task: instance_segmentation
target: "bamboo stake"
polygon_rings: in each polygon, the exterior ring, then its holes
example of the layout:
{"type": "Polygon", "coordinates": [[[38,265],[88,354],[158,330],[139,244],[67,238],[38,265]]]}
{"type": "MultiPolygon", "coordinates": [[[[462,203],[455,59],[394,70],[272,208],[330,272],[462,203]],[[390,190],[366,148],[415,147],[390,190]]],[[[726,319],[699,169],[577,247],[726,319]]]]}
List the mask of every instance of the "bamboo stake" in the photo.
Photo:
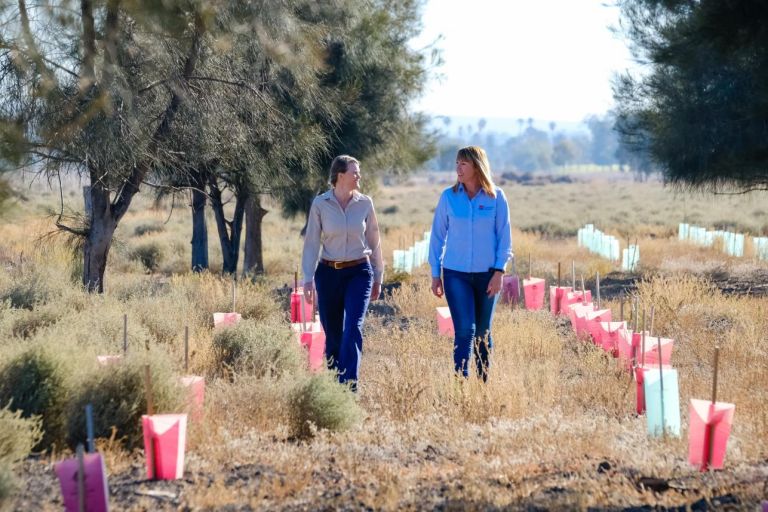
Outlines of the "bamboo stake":
{"type": "Polygon", "coordinates": [[[90,454],[95,452],[94,434],[93,415],[92,408],[92,404],[88,403],[85,407],[86,430],[87,438],[86,440],[87,444],[87,449],[90,454]]]}
{"type": "Polygon", "coordinates": [[[184,344],[184,362],[185,372],[189,373],[189,327],[185,325],[184,344]]]}
{"type": "MultiPolygon", "coordinates": [[[[663,366],[661,363],[661,339],[659,336],[657,339],[657,345],[659,353],[659,363],[660,397],[662,436],[666,440],[666,428],[664,414],[664,396],[663,373],[663,366]]],[[[651,316],[653,319],[653,305],[651,308],[651,316]]]]}
{"type": "MultiPolygon", "coordinates": [[[[711,411],[713,414],[716,405],[717,397],[718,371],[720,346],[715,346],[714,362],[713,367],[713,381],[712,390],[711,411]]],[[[705,461],[706,464],[705,469],[710,469],[713,457],[714,441],[714,424],[710,421],[707,425],[707,434],[708,439],[707,454],[705,461]]]]}
{"type": "Polygon", "coordinates": [[[624,322],[625,315],[624,308],[625,298],[623,292],[620,297],[620,322],[624,322]]]}
{"type": "Polygon", "coordinates": [[[560,288],[561,286],[561,262],[558,262],[558,266],[557,283],[557,288],[560,288]]]}
{"type": "Polygon", "coordinates": [[[646,329],[647,326],[646,321],[646,311],[643,307],[642,320],[641,346],[641,365],[644,369],[645,365],[645,353],[646,329]]]}
{"type": "Polygon", "coordinates": [[[305,306],[306,304],[304,294],[301,294],[300,300],[300,304],[301,310],[300,315],[302,326],[302,332],[306,332],[306,321],[305,306]]]}
{"type": "Polygon", "coordinates": [[[124,314],[123,321],[124,330],[123,337],[123,350],[125,356],[127,353],[128,338],[127,329],[127,314],[124,314]]]}
{"type": "Polygon", "coordinates": [[[298,291],[298,267],[294,274],[294,290],[293,290],[296,294],[298,291]]]}
{"type": "Polygon", "coordinates": [[[586,305],[587,301],[586,296],[585,284],[583,274],[581,274],[582,295],[582,304],[585,305],[586,305]]]}
{"type": "Polygon", "coordinates": [[[86,501],[85,478],[84,450],[82,444],[78,444],[76,448],[76,455],[78,467],[77,476],[78,508],[79,512],[86,512],[86,501]]]}
{"type": "Polygon", "coordinates": [[[597,303],[597,310],[601,309],[601,303],[600,282],[600,276],[599,272],[596,272],[596,283],[597,303]]]}
{"type": "Polygon", "coordinates": [[[236,277],[233,276],[232,287],[232,307],[231,311],[233,312],[237,311],[235,310],[236,304],[236,277]]]}
{"type": "Polygon", "coordinates": [[[575,263],[575,262],[576,261],[572,260],[572,290],[575,292],[577,290],[576,285],[575,263]]]}

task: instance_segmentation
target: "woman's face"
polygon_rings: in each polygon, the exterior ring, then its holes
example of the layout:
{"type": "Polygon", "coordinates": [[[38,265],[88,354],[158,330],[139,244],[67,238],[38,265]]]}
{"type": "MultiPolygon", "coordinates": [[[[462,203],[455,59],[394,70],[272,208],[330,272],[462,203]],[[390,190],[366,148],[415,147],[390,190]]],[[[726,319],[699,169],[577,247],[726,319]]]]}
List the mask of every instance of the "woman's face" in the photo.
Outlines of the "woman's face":
{"type": "Polygon", "coordinates": [[[457,159],[456,164],[457,180],[461,183],[465,185],[469,184],[474,183],[477,178],[477,169],[471,161],[461,159],[457,159]]]}
{"type": "Polygon", "coordinates": [[[347,190],[359,190],[361,175],[360,169],[357,163],[352,162],[348,164],[346,172],[337,174],[337,186],[347,190]]]}

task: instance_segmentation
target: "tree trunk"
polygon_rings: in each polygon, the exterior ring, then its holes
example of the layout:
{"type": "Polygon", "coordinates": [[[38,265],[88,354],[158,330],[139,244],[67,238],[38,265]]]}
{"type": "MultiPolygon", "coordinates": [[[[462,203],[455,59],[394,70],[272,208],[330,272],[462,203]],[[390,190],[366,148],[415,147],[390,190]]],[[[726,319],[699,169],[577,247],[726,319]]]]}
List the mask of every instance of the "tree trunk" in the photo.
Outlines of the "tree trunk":
{"type": "Polygon", "coordinates": [[[225,216],[223,203],[221,199],[221,191],[218,186],[214,177],[209,180],[209,194],[211,201],[211,207],[214,213],[222,252],[222,257],[223,261],[222,270],[224,273],[235,274],[237,270],[237,266],[239,257],[240,241],[245,208],[244,205],[248,198],[246,194],[242,193],[236,197],[235,209],[232,221],[228,221],[225,216]]]}
{"type": "Polygon", "coordinates": [[[204,180],[201,174],[198,172],[193,182],[192,197],[192,220],[193,228],[191,244],[192,246],[192,259],[191,263],[193,272],[201,272],[209,268],[208,247],[208,240],[207,225],[205,215],[206,196],[204,191],[205,185],[204,180]]]}
{"type": "Polygon", "coordinates": [[[107,259],[117,222],[113,217],[109,199],[109,192],[100,186],[92,186],[90,190],[91,208],[91,215],[89,227],[84,247],[83,283],[88,292],[104,293],[104,277],[107,259]]]}
{"type": "Polygon", "coordinates": [[[262,236],[262,223],[264,216],[269,212],[261,206],[259,194],[253,194],[245,203],[246,232],[244,260],[243,267],[243,275],[264,273],[263,251],[262,236]]]}

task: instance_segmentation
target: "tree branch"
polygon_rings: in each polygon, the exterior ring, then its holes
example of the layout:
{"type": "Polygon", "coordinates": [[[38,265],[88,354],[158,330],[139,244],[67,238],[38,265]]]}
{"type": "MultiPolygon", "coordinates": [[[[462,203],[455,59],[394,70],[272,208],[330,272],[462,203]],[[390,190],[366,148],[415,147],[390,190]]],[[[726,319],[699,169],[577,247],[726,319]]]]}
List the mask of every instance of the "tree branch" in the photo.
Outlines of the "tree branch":
{"type": "Polygon", "coordinates": [[[26,45],[29,56],[37,66],[39,71],[45,78],[56,84],[55,76],[45,64],[45,60],[42,55],[34,39],[31,29],[25,0],[18,0],[18,5],[21,22],[23,39],[26,45]]]}
{"type": "Polygon", "coordinates": [[[81,0],[81,14],[83,29],[82,37],[83,53],[83,62],[82,66],[83,72],[82,80],[80,86],[81,91],[85,90],[95,83],[96,79],[94,66],[96,53],[95,37],[96,37],[93,13],[93,5],[91,0],[81,0]]]}

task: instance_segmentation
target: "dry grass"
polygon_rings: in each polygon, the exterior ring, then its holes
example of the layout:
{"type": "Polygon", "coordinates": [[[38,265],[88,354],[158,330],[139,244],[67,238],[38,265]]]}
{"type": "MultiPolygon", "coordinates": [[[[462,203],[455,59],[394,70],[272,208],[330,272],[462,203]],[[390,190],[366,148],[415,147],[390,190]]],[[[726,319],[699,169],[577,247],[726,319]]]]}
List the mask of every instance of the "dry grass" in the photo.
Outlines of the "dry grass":
{"type": "MultiPolygon", "coordinates": [[[[677,196],[652,183],[599,183],[506,188],[512,209],[518,273],[528,274],[527,259],[531,253],[534,275],[554,279],[558,262],[563,262],[563,279],[569,279],[571,259],[588,281],[617,267],[577,247],[574,238],[559,239],[530,230],[553,220],[562,233],[591,221],[609,233],[639,239],[644,276],[636,292],[643,305],[656,305],[654,332],[676,339],[673,360],[679,371],[683,438],[660,440],[647,437],[645,419],[634,415],[634,383],[604,352],[581,342],[547,313],[499,307],[494,322],[494,351],[490,382],[456,380],[452,374],[452,341],[435,333],[434,307],[444,303],[430,294],[428,269],[420,268],[385,299],[367,319],[359,396],[363,420],[343,431],[318,430],[310,440],[297,441],[291,399],[308,377],[304,370],[228,372],[208,382],[204,421],[190,426],[187,474],[194,484],[181,484],[180,506],[216,509],[228,504],[258,508],[315,508],[319,506],[382,509],[533,507],[569,509],[650,504],[676,505],[728,492],[733,481],[745,482],[764,469],[768,458],[765,371],[768,366],[768,300],[722,295],[705,278],[716,273],[746,274],[765,266],[748,258],[739,260],[670,239],[682,218],[702,224],[727,220],[758,232],[768,220],[754,199],[677,196]],[[719,399],[737,404],[725,472],[701,477],[687,462],[687,404],[689,399],[709,397],[713,346],[721,349],[719,399]],[[639,475],[686,481],[692,490],[659,494],[638,488],[639,475]],[[601,461],[612,466],[605,474],[595,471],[601,461]]],[[[231,310],[231,281],[212,274],[189,274],[189,217],[178,211],[168,219],[168,210],[151,210],[141,198],[121,226],[108,270],[106,294],[90,297],[69,279],[72,258],[61,242],[35,243],[35,238],[50,228],[34,204],[24,204],[13,221],[0,226],[0,262],[10,270],[0,275],[0,292],[41,274],[47,295],[30,310],[0,307],[0,362],[7,361],[24,344],[39,344],[75,360],[89,361],[69,382],[75,390],[95,370],[94,355],[121,351],[123,314],[129,315],[128,351],[158,353],[174,375],[182,374],[184,325],[190,327],[191,373],[219,376],[211,313],[231,310]],[[153,275],[130,258],[132,248],[156,242],[164,256],[153,275]]],[[[237,310],[254,324],[288,328],[283,285],[292,281],[301,249],[300,222],[282,220],[273,205],[264,222],[267,276],[255,283],[238,281],[237,310]]],[[[434,200],[444,184],[414,181],[379,189],[378,211],[397,205],[396,213],[380,214],[386,259],[393,249],[428,230],[434,200]]],[[[128,452],[115,436],[100,441],[112,473],[128,472],[141,454],[128,452]]],[[[748,504],[756,504],[762,490],[745,484],[734,488],[748,504]]],[[[220,266],[215,236],[211,236],[212,268],[220,266]]],[[[51,508],[50,496],[37,500],[37,507],[51,508]]],[[[143,502],[123,503],[125,509],[141,509],[143,502]]],[[[606,302],[618,317],[618,301],[606,302]]]]}

